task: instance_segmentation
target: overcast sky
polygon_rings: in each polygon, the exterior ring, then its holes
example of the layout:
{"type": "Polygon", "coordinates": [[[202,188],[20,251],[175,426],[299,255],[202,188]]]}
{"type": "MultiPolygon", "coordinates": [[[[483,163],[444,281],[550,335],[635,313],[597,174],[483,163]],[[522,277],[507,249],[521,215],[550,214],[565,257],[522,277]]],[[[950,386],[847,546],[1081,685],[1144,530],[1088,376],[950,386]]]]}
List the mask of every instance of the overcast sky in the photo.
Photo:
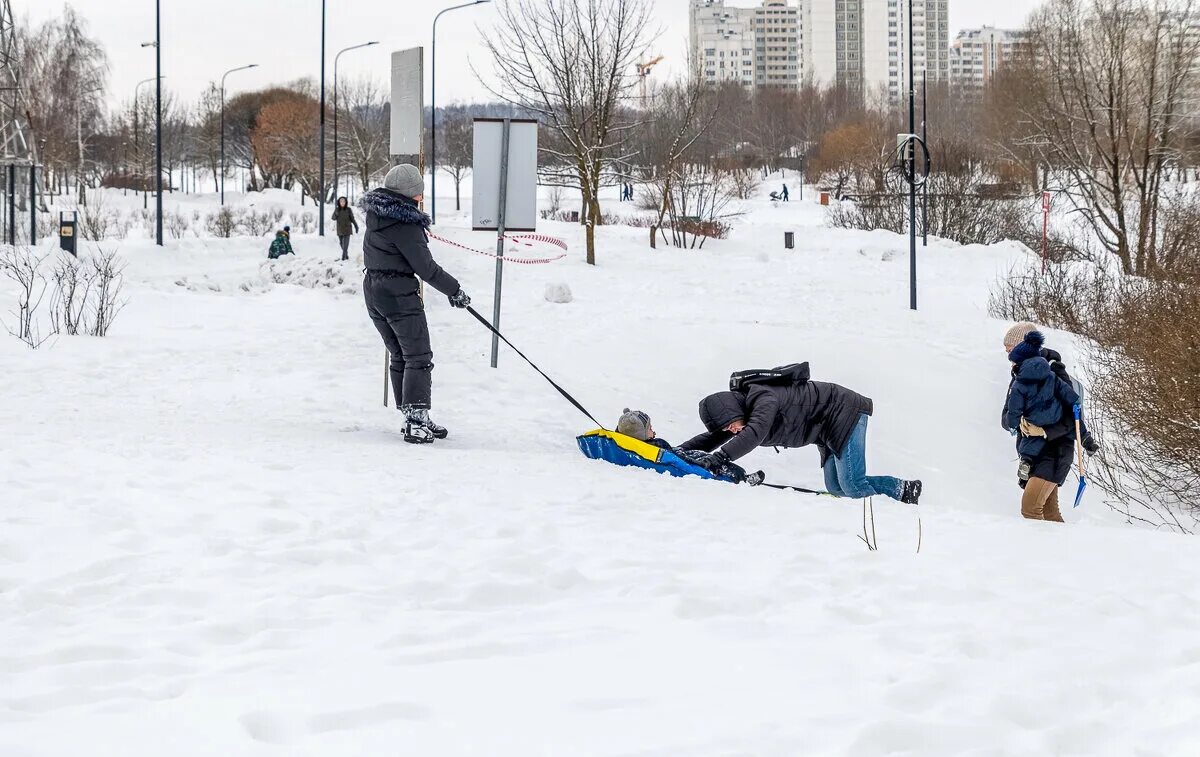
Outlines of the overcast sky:
{"type": "MultiPolygon", "coordinates": [[[[226,86],[230,93],[320,74],[320,0],[163,0],[163,84],[192,103],[207,84],[232,67],[258,62],[259,68],[231,75],[226,86]]],[[[431,23],[438,10],[455,4],[454,0],[328,0],[327,86],[332,88],[333,56],[341,48],[376,39],[380,45],[347,53],[341,59],[340,76],[373,76],[384,82],[389,78],[390,51],[424,44],[428,71],[431,23]]],[[[138,81],[154,76],[154,50],[139,45],[154,38],[154,0],[72,0],[71,5],[88,21],[91,33],[103,42],[110,58],[110,79],[112,103],[130,99],[138,81]]],[[[487,70],[478,30],[494,22],[495,12],[488,3],[447,13],[439,23],[438,92],[440,104],[487,97],[469,64],[487,70]]],[[[951,0],[950,39],[960,28],[984,25],[1015,26],[1038,4],[1036,0],[951,0]]],[[[686,55],[688,27],[688,0],[654,0],[655,15],[664,31],[653,47],[667,58],[653,76],[668,76],[678,71],[686,55]]],[[[14,0],[14,13],[37,22],[62,13],[64,0],[14,0]]],[[[734,0],[730,5],[755,5],[755,0],[734,0]]]]}

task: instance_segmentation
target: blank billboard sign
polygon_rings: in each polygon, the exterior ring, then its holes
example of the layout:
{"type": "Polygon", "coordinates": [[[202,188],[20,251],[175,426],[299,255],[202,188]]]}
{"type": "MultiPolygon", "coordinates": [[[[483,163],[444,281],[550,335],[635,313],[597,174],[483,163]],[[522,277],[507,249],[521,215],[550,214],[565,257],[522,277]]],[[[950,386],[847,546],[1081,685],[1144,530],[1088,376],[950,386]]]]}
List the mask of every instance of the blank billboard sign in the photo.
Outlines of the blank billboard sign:
{"type": "Polygon", "coordinates": [[[408,156],[422,154],[423,110],[423,48],[417,47],[392,53],[390,154],[408,156]]]}
{"type": "MultiPolygon", "coordinates": [[[[538,121],[526,119],[511,119],[510,124],[509,147],[508,154],[505,229],[509,231],[536,231],[538,164],[537,147],[538,121]]],[[[472,170],[473,230],[497,230],[499,226],[501,162],[504,119],[477,118],[473,123],[473,165],[472,170]]]]}

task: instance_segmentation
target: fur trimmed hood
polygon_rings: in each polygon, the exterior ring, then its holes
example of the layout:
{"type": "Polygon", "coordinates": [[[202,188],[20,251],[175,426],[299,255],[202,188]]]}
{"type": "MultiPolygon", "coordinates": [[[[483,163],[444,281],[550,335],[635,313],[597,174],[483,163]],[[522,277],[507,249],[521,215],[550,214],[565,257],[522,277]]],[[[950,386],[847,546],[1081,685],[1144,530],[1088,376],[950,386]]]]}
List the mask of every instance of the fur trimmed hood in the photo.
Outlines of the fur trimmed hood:
{"type": "Polygon", "coordinates": [[[376,188],[363,195],[358,202],[359,207],[366,213],[372,213],[381,218],[391,219],[404,224],[419,225],[427,230],[431,226],[431,218],[419,209],[415,201],[403,195],[385,188],[376,188]]]}

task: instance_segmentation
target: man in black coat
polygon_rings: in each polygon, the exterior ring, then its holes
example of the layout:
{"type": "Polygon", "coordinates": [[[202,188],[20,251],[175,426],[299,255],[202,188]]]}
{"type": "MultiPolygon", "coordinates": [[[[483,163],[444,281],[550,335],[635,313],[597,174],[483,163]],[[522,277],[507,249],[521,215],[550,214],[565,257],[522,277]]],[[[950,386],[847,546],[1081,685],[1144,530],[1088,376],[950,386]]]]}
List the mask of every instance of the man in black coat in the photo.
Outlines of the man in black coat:
{"type": "Polygon", "coordinates": [[[448,297],[452,306],[465,309],[471,302],[457,281],[434,261],[429,250],[427,232],[431,219],[417,208],[423,196],[423,176],[412,164],[402,164],[391,169],[385,177],[384,186],[365,193],[359,204],[365,212],[364,260],[366,271],[363,287],[367,310],[391,356],[390,373],[396,405],[406,416],[404,440],[411,443],[427,443],[447,437],[448,431],[430,420],[432,355],[428,326],[418,278],[448,297]]]}
{"type": "Polygon", "coordinates": [[[833,495],[858,498],[880,494],[911,504],[917,504],[922,488],[921,482],[866,474],[865,449],[868,418],[873,413],[873,403],[870,399],[840,385],[809,380],[807,363],[801,365],[795,383],[788,385],[752,385],[744,392],[725,391],[710,395],[699,402],[699,415],[707,431],[680,445],[679,450],[707,453],[687,456],[715,473],[760,446],[793,448],[816,444],[819,450],[827,489],[833,495]]]}

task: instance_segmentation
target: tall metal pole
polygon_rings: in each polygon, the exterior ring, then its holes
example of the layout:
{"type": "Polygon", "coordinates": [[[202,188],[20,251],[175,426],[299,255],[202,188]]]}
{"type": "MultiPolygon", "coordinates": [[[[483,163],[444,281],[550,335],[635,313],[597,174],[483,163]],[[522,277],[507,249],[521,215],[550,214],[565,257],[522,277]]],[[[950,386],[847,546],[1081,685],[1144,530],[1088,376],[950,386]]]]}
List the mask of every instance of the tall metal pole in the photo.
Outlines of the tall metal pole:
{"type": "Polygon", "coordinates": [[[912,137],[915,133],[915,70],[913,56],[913,0],[908,0],[908,68],[909,90],[909,135],[907,152],[909,192],[910,277],[910,309],[917,310],[916,231],[915,145],[912,137]]]}
{"type": "Polygon", "coordinates": [[[15,247],[16,241],[16,195],[15,182],[16,166],[11,164],[8,167],[8,244],[15,247]]]}
{"type": "Polygon", "coordinates": [[[37,189],[36,174],[38,166],[34,163],[32,163],[29,170],[30,182],[30,242],[31,246],[35,246],[37,242],[37,189]]]}
{"type": "Polygon", "coordinates": [[[318,185],[319,223],[319,236],[325,236],[325,217],[324,213],[325,193],[325,139],[326,107],[325,84],[326,32],[326,0],[322,0],[321,23],[321,53],[320,76],[320,152],[318,185]]]}
{"type": "Polygon", "coordinates": [[[231,69],[223,74],[221,79],[220,94],[220,168],[221,172],[220,181],[220,203],[223,207],[225,200],[225,191],[224,187],[226,170],[225,151],[225,84],[227,76],[232,73],[253,68],[258,66],[258,64],[249,64],[231,69]]]}
{"type": "Polygon", "coordinates": [[[161,0],[156,0],[156,40],[155,44],[156,56],[156,187],[157,191],[156,206],[156,242],[157,246],[163,246],[163,217],[162,156],[162,119],[161,56],[161,0]]]}
{"type": "MultiPolygon", "coordinates": [[[[928,150],[927,135],[927,69],[923,68],[922,87],[922,141],[928,150]]],[[[928,212],[928,175],[922,185],[922,246],[927,246],[928,232],[927,216],[928,212]]]]}
{"type": "Polygon", "coordinates": [[[506,226],[506,210],[511,120],[505,117],[502,129],[498,218],[495,291],[494,300],[492,349],[491,354],[491,367],[496,368],[498,364],[498,356],[502,279],[504,244],[504,237],[506,226]]]}
{"type": "Polygon", "coordinates": [[[339,142],[338,119],[339,114],[338,75],[339,60],[342,54],[349,51],[378,44],[378,41],[370,41],[365,43],[348,47],[341,50],[335,55],[333,93],[333,120],[334,128],[333,151],[333,183],[335,199],[339,191],[339,142]]]}
{"type": "Polygon", "coordinates": [[[444,13],[459,9],[489,2],[491,0],[473,0],[475,1],[453,6],[442,10],[436,15],[432,25],[431,66],[431,119],[430,142],[430,170],[431,174],[430,195],[430,212],[431,222],[436,224],[436,177],[437,173],[436,158],[436,70],[437,58],[436,51],[437,25],[440,18],[444,13]]]}

